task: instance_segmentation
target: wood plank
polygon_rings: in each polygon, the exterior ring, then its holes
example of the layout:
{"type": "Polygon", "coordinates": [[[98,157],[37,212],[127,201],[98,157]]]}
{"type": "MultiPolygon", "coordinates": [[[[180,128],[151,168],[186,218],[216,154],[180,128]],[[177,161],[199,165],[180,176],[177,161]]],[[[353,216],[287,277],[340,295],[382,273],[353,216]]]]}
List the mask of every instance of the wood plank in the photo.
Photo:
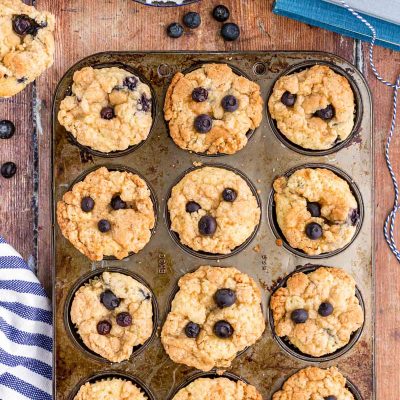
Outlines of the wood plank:
{"type": "MultiPolygon", "coordinates": [[[[392,206],[394,195],[391,180],[385,164],[384,149],[390,126],[390,113],[392,109],[392,99],[393,91],[377,81],[374,77],[370,68],[366,67],[365,74],[369,82],[374,99],[375,113],[375,171],[376,183],[375,188],[376,248],[376,349],[378,356],[376,360],[376,367],[378,383],[377,399],[394,398],[400,393],[400,381],[399,377],[400,363],[400,318],[399,295],[400,291],[399,264],[396,259],[390,252],[383,235],[383,222],[392,206]]],[[[400,73],[400,53],[381,48],[375,48],[375,65],[386,80],[395,81],[396,75],[400,73]]],[[[398,125],[391,150],[391,158],[394,170],[400,173],[400,140],[399,135],[400,129],[398,125]]],[[[364,45],[365,66],[368,61],[368,46],[364,45]]],[[[396,229],[396,236],[400,246],[400,230],[396,229]]],[[[399,126],[400,122],[400,116],[396,121],[399,126]]],[[[400,223],[399,217],[396,224],[400,223]]]]}

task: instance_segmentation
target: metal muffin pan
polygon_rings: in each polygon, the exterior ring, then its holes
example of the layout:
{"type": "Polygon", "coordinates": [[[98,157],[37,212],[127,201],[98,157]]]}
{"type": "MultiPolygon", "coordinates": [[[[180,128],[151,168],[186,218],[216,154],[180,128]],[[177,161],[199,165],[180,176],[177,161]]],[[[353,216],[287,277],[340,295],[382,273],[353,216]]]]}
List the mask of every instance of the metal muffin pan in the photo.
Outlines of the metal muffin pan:
{"type": "Polygon", "coordinates": [[[117,158],[107,160],[109,168],[125,166],[138,172],[152,187],[158,200],[158,226],[150,241],[143,250],[123,260],[106,259],[100,262],[90,262],[63,237],[54,219],[54,268],[55,370],[55,399],[70,400],[68,396],[82,379],[97,373],[119,371],[138,377],[151,389],[156,399],[165,400],[190,374],[197,372],[193,368],[173,363],[166,354],[160,342],[159,335],[140,353],[126,362],[118,364],[102,362],[77,349],[64,324],[65,302],[75,283],[88,273],[106,268],[117,267],[136,274],[145,280],[156,296],[160,311],[159,322],[164,321],[172,292],[177,281],[182,275],[203,265],[234,266],[253,277],[260,286],[263,294],[263,310],[266,320],[266,329],[261,339],[235,359],[228,371],[246,379],[258,389],[266,400],[280,387],[285,379],[298,370],[311,364],[288,355],[276,342],[267,321],[269,295],[276,283],[305,261],[303,257],[288,251],[276,239],[268,219],[268,203],[274,179],[295,167],[310,163],[326,164],[344,171],[358,187],[364,208],[364,219],[359,233],[350,246],[341,252],[319,260],[317,264],[341,267],[353,275],[364,300],[365,310],[365,321],[363,333],[351,351],[330,362],[318,362],[321,367],[337,365],[342,373],[356,385],[364,400],[374,399],[374,336],[373,223],[373,211],[372,111],[371,97],[365,80],[355,67],[341,58],[331,54],[315,52],[291,52],[270,51],[264,52],[212,53],[182,53],[176,52],[136,53],[132,52],[95,54],[75,64],[61,80],[55,96],[53,115],[53,171],[54,207],[76,178],[86,171],[104,164],[105,159],[87,152],[70,142],[64,128],[60,126],[56,118],[60,102],[70,88],[73,73],[83,67],[117,63],[129,66],[142,75],[151,85],[158,105],[152,135],[136,150],[117,158]],[[284,145],[272,131],[265,108],[261,125],[254,133],[247,146],[236,154],[222,157],[224,164],[243,173],[255,186],[261,201],[262,217],[257,233],[249,245],[228,258],[208,259],[203,255],[194,255],[185,250],[172,239],[165,216],[166,204],[170,189],[184,172],[198,163],[215,165],[219,163],[219,157],[212,158],[182,150],[171,139],[161,111],[166,91],[174,73],[205,62],[225,62],[235,67],[259,84],[266,106],[270,89],[281,72],[304,61],[332,63],[348,73],[357,86],[363,110],[359,132],[340,151],[324,156],[299,154],[284,145]]]}
{"type": "MultiPolygon", "coordinates": [[[[359,339],[363,331],[364,323],[359,329],[352,333],[348,344],[332,353],[321,357],[314,357],[302,352],[285,337],[279,337],[276,333],[272,310],[268,306],[268,314],[269,326],[272,332],[274,338],[282,349],[284,351],[291,356],[307,363],[316,364],[323,362],[332,362],[348,352],[352,349],[359,339]]],[[[297,273],[301,272],[307,274],[316,270],[321,267],[317,265],[308,264],[303,266],[299,266],[276,285],[272,294],[282,287],[286,287],[288,279],[297,273]]],[[[361,293],[357,286],[356,287],[355,294],[363,311],[364,317],[365,320],[365,308],[363,298],[361,293]]]]}

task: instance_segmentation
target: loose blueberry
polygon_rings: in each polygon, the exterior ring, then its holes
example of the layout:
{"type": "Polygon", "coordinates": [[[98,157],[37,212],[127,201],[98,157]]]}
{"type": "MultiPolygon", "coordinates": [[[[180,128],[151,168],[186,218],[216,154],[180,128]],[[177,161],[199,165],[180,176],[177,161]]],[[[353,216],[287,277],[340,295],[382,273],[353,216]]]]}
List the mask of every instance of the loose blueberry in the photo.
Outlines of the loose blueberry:
{"type": "Polygon", "coordinates": [[[121,199],[122,198],[118,195],[116,196],[114,196],[111,201],[111,207],[115,210],[126,209],[127,207],[127,203],[121,199]]]}
{"type": "Polygon", "coordinates": [[[105,107],[100,111],[101,118],[108,120],[115,118],[115,116],[114,109],[111,107],[105,107]]]}
{"type": "Polygon", "coordinates": [[[206,101],[208,97],[208,93],[207,89],[200,87],[196,87],[192,92],[192,99],[197,102],[202,102],[206,101]]]}
{"type": "Polygon", "coordinates": [[[236,97],[232,95],[227,95],[222,99],[221,104],[224,110],[228,112],[233,112],[237,110],[239,106],[239,103],[236,97]]]}
{"type": "Polygon", "coordinates": [[[236,299],[236,294],[234,290],[226,288],[222,288],[224,289],[218,289],[214,295],[214,300],[216,304],[217,304],[219,308],[223,308],[232,306],[235,303],[236,299]]]}
{"type": "Polygon", "coordinates": [[[228,19],[230,15],[230,11],[229,10],[226,6],[222,5],[217,5],[213,10],[213,18],[219,22],[224,22],[228,19]]]}
{"type": "Polygon", "coordinates": [[[111,228],[111,225],[109,221],[104,219],[103,219],[98,222],[98,228],[100,232],[104,233],[108,232],[111,228]]]}
{"type": "Polygon", "coordinates": [[[350,214],[350,219],[353,226],[355,226],[358,222],[360,218],[360,217],[359,213],[357,209],[353,209],[350,214]]]}
{"type": "Polygon", "coordinates": [[[17,171],[17,167],[15,163],[11,162],[5,162],[1,167],[0,172],[3,177],[9,179],[13,177],[16,173],[17,171]]]}
{"type": "Polygon", "coordinates": [[[308,317],[308,312],[304,309],[297,309],[291,312],[291,320],[295,323],[297,324],[304,323],[307,321],[308,317]]]}
{"type": "Polygon", "coordinates": [[[116,321],[119,326],[123,327],[127,327],[131,325],[132,323],[132,319],[131,315],[127,312],[120,312],[116,317],[116,321]]]}
{"type": "Polygon", "coordinates": [[[113,310],[119,306],[120,304],[120,299],[110,290],[108,289],[101,293],[100,298],[100,302],[109,310],[113,310]]]}
{"type": "Polygon", "coordinates": [[[211,117],[205,114],[200,114],[202,115],[197,116],[194,121],[194,126],[197,132],[204,134],[210,131],[213,123],[211,117]]]}
{"type": "Polygon", "coordinates": [[[234,330],[230,323],[224,320],[223,320],[216,322],[213,328],[213,331],[216,336],[223,339],[228,338],[232,336],[234,332],[234,330]]]}
{"type": "Polygon", "coordinates": [[[223,191],[222,196],[225,201],[229,202],[233,202],[236,200],[237,196],[237,192],[233,189],[229,188],[225,188],[223,191]]]}
{"type": "Polygon", "coordinates": [[[217,226],[217,223],[215,218],[209,215],[204,215],[199,221],[198,226],[200,234],[204,235],[205,236],[210,236],[214,234],[216,230],[217,226]]]}
{"type": "Polygon", "coordinates": [[[224,40],[227,41],[233,41],[237,39],[240,35],[240,29],[238,25],[234,23],[224,23],[221,29],[221,34],[224,40]]]}
{"type": "Polygon", "coordinates": [[[11,121],[7,120],[3,120],[1,121],[0,122],[0,139],[9,139],[14,135],[15,131],[15,126],[11,121]]]}
{"type": "Polygon", "coordinates": [[[193,322],[190,322],[185,326],[185,330],[184,328],[185,333],[188,338],[197,338],[200,332],[200,326],[197,324],[193,322]]]}
{"type": "Polygon", "coordinates": [[[285,105],[289,107],[292,107],[295,103],[297,96],[298,95],[293,94],[288,91],[285,91],[281,97],[281,102],[285,105]]]}
{"type": "Polygon", "coordinates": [[[126,77],[123,82],[123,86],[127,87],[130,91],[134,91],[137,86],[138,80],[135,76],[129,76],[131,77],[126,77]]]}
{"type": "Polygon", "coordinates": [[[186,205],[185,210],[186,208],[186,212],[191,213],[197,212],[201,207],[198,203],[193,201],[189,201],[186,205]]]}
{"type": "Polygon", "coordinates": [[[325,109],[317,110],[314,114],[314,116],[318,117],[324,120],[329,120],[333,118],[335,114],[335,110],[333,106],[332,105],[328,105],[325,109]]]}
{"type": "Polygon", "coordinates": [[[90,197],[89,196],[82,198],[81,205],[81,207],[82,211],[87,212],[89,212],[93,210],[95,203],[93,199],[90,197]]]}
{"type": "Polygon", "coordinates": [[[178,23],[171,23],[167,28],[167,35],[172,38],[178,38],[182,36],[184,31],[183,26],[178,23]]]}
{"type": "Polygon", "coordinates": [[[138,101],[138,110],[141,111],[147,112],[151,109],[152,101],[152,100],[147,98],[145,94],[143,93],[138,101]]]}
{"type": "Polygon", "coordinates": [[[312,217],[320,217],[321,213],[320,210],[320,206],[318,202],[307,202],[307,209],[310,213],[312,217]]]}
{"type": "Polygon", "coordinates": [[[332,314],[332,313],[334,309],[332,305],[328,302],[324,302],[320,304],[318,311],[319,315],[323,316],[321,317],[326,317],[332,314]]]}
{"type": "Polygon", "coordinates": [[[306,234],[311,240],[315,240],[319,239],[322,235],[323,233],[321,225],[320,225],[316,223],[312,222],[307,225],[305,230],[306,234]]]}
{"type": "Polygon", "coordinates": [[[110,322],[105,320],[101,321],[97,324],[97,332],[101,335],[106,335],[110,333],[112,326],[110,322]]]}
{"type": "Polygon", "coordinates": [[[332,395],[325,397],[324,400],[337,400],[337,397],[333,395],[332,395]]]}
{"type": "Polygon", "coordinates": [[[28,34],[35,36],[37,34],[38,30],[41,26],[33,19],[26,15],[22,14],[23,15],[17,15],[13,17],[12,24],[13,29],[16,34],[20,36],[24,36],[28,34]]]}
{"type": "Polygon", "coordinates": [[[188,12],[188,13],[184,15],[183,20],[184,25],[191,29],[194,29],[199,27],[201,23],[201,18],[199,14],[195,12],[188,12]]]}

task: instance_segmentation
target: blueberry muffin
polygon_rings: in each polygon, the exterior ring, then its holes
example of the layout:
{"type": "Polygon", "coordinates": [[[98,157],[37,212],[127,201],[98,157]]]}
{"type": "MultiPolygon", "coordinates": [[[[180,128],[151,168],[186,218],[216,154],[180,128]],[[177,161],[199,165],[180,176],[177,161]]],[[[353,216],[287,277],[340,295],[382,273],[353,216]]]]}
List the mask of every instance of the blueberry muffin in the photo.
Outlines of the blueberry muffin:
{"type": "Polygon", "coordinates": [[[283,176],[276,179],[273,185],[275,192],[274,197],[277,222],[284,236],[291,247],[298,249],[309,255],[318,255],[324,253],[331,252],[344,247],[351,241],[356,232],[356,226],[359,220],[358,203],[353,195],[347,182],[328,169],[318,168],[305,168],[296,171],[288,177],[283,176]]]}
{"type": "Polygon", "coordinates": [[[94,261],[100,261],[105,256],[113,256],[120,260],[132,253],[137,253],[150,241],[151,231],[155,224],[154,208],[149,189],[144,180],[137,175],[129,172],[110,171],[104,166],[87,175],[83,181],[75,184],[71,190],[64,194],[62,200],[57,203],[57,220],[63,235],[81,252],[94,261]]]}
{"type": "Polygon", "coordinates": [[[119,362],[129,359],[135,346],[143,345],[152,334],[153,324],[152,295],[148,288],[130,276],[113,272],[104,272],[101,276],[97,277],[78,289],[72,302],[70,313],[71,320],[83,342],[89,349],[112,362],[119,362]]]}
{"type": "Polygon", "coordinates": [[[299,371],[286,380],[281,390],[277,392],[273,395],[272,400],[307,400],[311,399],[320,400],[355,400],[352,394],[346,387],[346,378],[340,373],[336,367],[332,367],[327,369],[322,369],[315,367],[309,367],[299,371]]]}
{"type": "Polygon", "coordinates": [[[288,279],[286,286],[280,288],[272,295],[270,305],[272,311],[276,335],[287,339],[303,353],[317,357],[323,356],[332,353],[346,345],[350,340],[352,334],[362,326],[364,319],[363,311],[355,294],[355,280],[342,269],[321,267],[316,270],[306,274],[302,272],[296,273],[288,279]]]}
{"type": "Polygon", "coordinates": [[[91,383],[89,382],[81,386],[74,400],[143,400],[148,400],[148,397],[142,392],[140,388],[130,381],[116,378],[112,378],[91,383]]]}
{"type": "Polygon", "coordinates": [[[170,134],[175,143],[183,149],[201,153],[216,154],[220,153],[233,154],[243,148],[247,143],[247,133],[260,125],[262,118],[263,101],[260,92],[260,87],[255,83],[242,76],[237,75],[227,64],[206,64],[187,74],[176,73],[167,91],[164,108],[165,118],[169,123],[170,134]]]}
{"type": "Polygon", "coordinates": [[[237,353],[254,344],[261,336],[265,328],[265,323],[261,308],[261,295],[260,290],[252,278],[234,268],[223,268],[207,266],[203,266],[194,272],[184,275],[178,282],[179,289],[172,302],[171,308],[161,332],[161,341],[167,353],[174,362],[184,364],[201,370],[208,371],[215,367],[220,368],[226,368],[230,366],[237,353]]]}
{"type": "Polygon", "coordinates": [[[344,140],[351,134],[354,124],[354,114],[355,110],[354,95],[348,80],[328,67],[321,65],[317,65],[305,70],[281,77],[276,83],[268,103],[271,116],[276,121],[279,131],[293,143],[306,149],[317,150],[329,149],[339,142],[344,140]]]}
{"type": "Polygon", "coordinates": [[[126,70],[116,67],[95,69],[88,66],[74,73],[72,89],[72,95],[68,96],[61,102],[58,116],[58,120],[76,139],[80,144],[101,152],[121,151],[138,144],[147,138],[152,126],[152,101],[150,88],[136,76],[126,70]]]}
{"type": "Polygon", "coordinates": [[[178,234],[181,243],[196,251],[200,251],[217,254],[228,254],[234,249],[246,241],[254,231],[260,220],[260,210],[256,198],[245,180],[237,174],[224,168],[214,167],[202,167],[187,173],[178,184],[173,187],[168,204],[168,208],[171,224],[170,229],[178,234]]]}
{"type": "Polygon", "coordinates": [[[210,400],[208,399],[217,400],[262,400],[261,394],[257,391],[255,387],[247,384],[239,380],[236,382],[230,379],[222,377],[217,378],[198,378],[182,389],[174,396],[172,400],[210,400]]]}
{"type": "Polygon", "coordinates": [[[54,52],[54,39],[53,34],[55,26],[55,19],[53,15],[47,12],[42,12],[38,11],[32,6],[25,5],[21,0],[0,0],[0,97],[10,97],[22,91],[26,86],[37,78],[48,68],[53,64],[54,52]]]}

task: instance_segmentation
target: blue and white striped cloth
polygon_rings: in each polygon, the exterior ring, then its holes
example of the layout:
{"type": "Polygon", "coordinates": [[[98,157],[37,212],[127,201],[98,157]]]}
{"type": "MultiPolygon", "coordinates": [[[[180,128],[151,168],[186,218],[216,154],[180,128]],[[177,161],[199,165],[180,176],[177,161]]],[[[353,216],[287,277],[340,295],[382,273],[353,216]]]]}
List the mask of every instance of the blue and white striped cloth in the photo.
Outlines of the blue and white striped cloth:
{"type": "Polygon", "coordinates": [[[50,302],[35,275],[17,252],[0,236],[0,400],[52,400],[52,352],[53,348],[52,327],[52,314],[50,302]]]}

